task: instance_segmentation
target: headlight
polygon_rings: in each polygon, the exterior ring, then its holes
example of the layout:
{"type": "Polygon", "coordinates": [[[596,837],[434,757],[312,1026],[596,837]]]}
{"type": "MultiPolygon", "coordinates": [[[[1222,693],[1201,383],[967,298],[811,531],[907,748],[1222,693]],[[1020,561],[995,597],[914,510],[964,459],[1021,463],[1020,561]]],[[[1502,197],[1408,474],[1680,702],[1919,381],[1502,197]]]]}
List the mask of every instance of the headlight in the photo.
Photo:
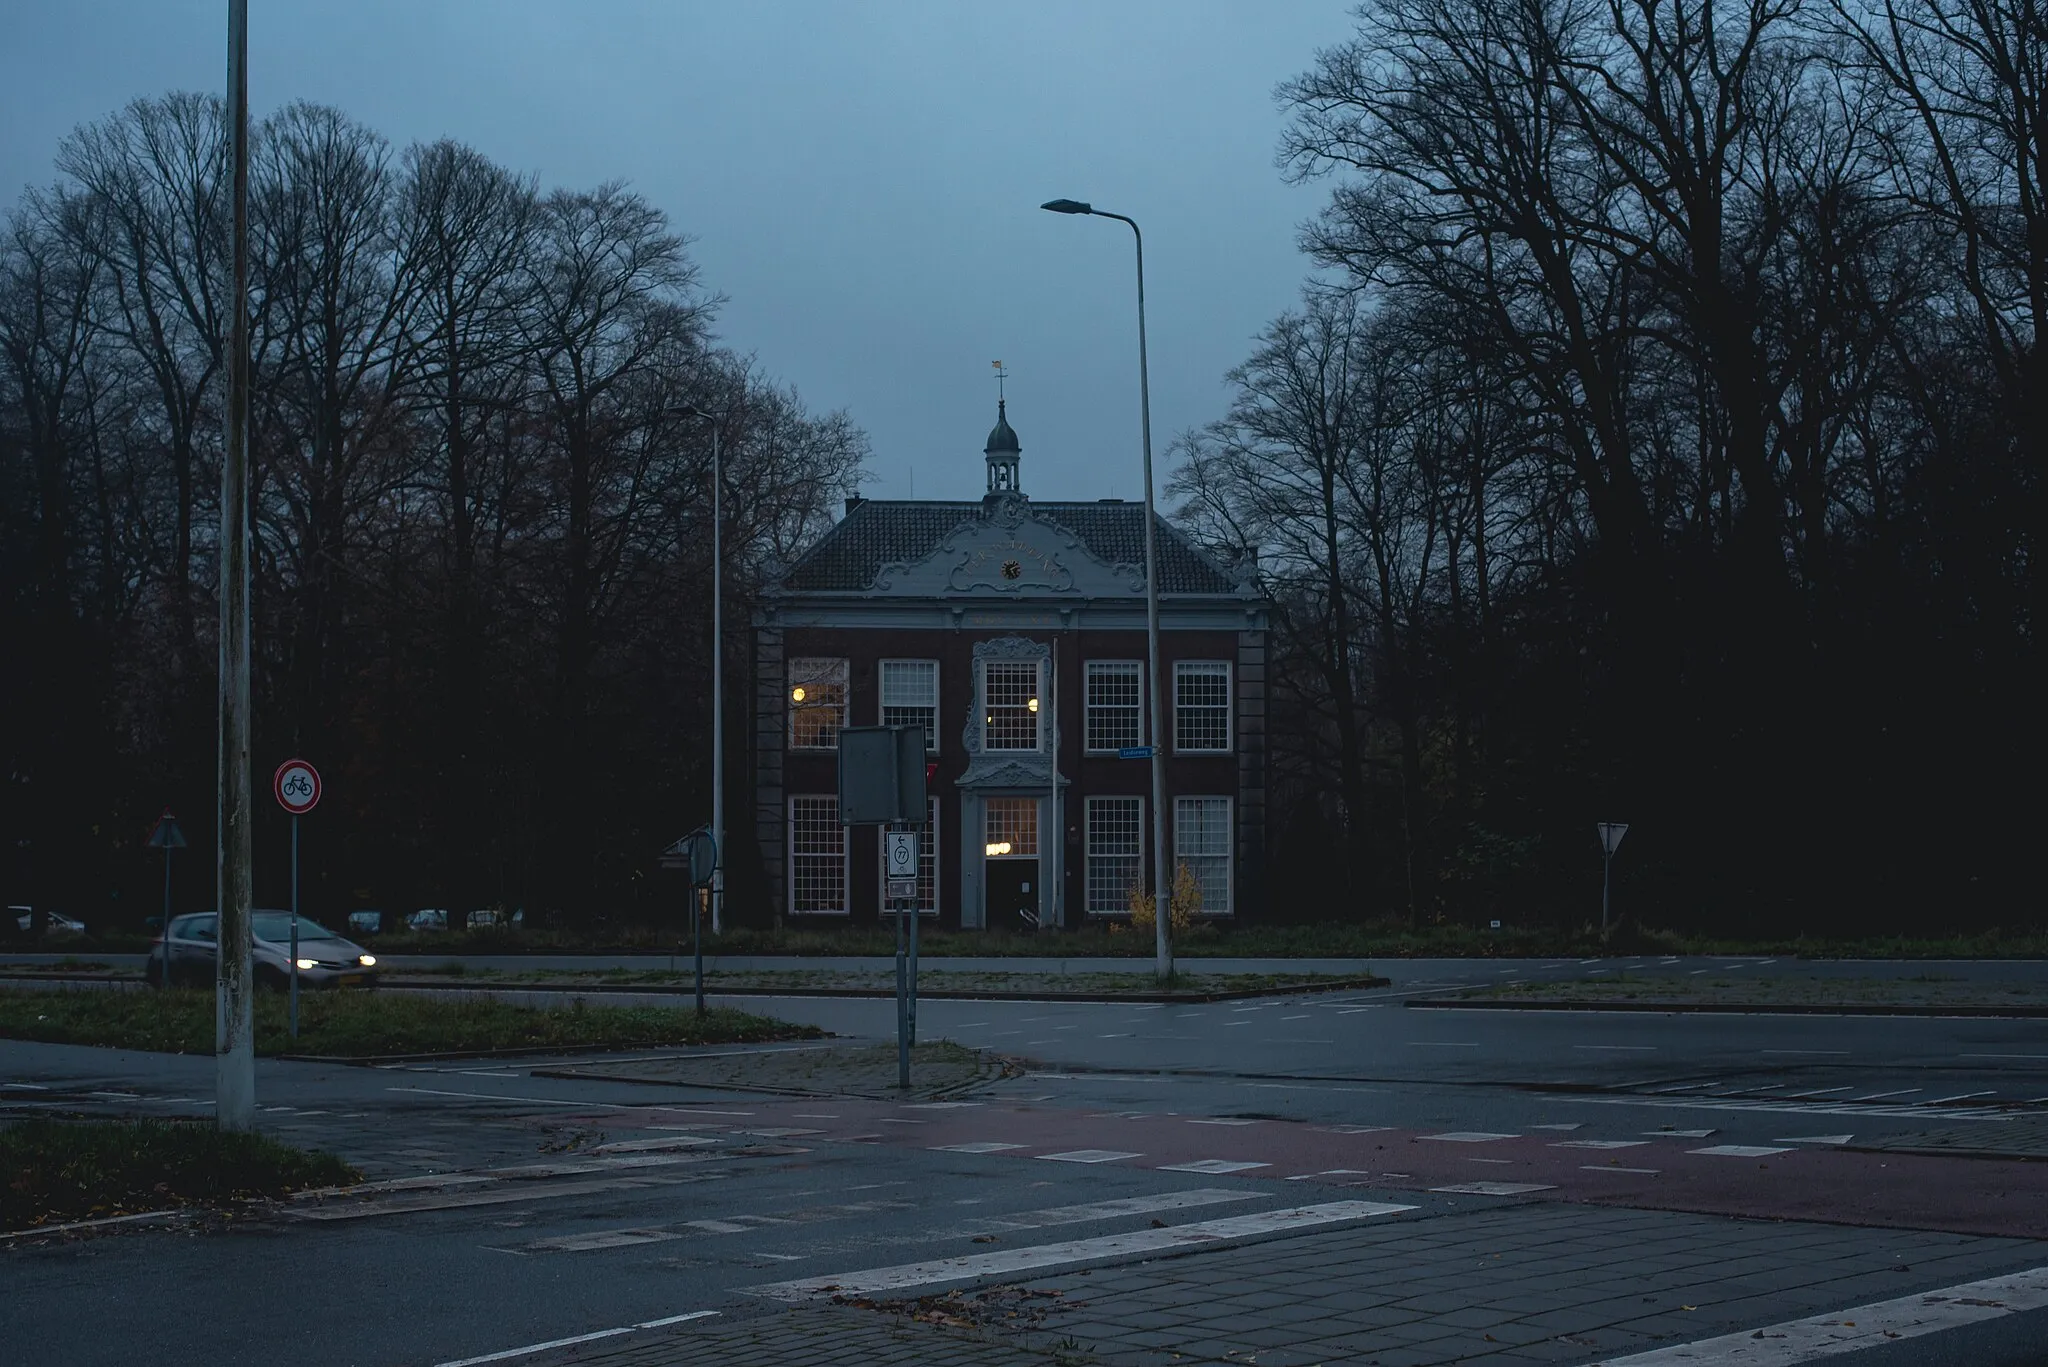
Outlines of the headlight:
{"type": "Polygon", "coordinates": [[[358,962],[361,967],[374,967],[377,961],[373,955],[365,954],[358,957],[358,962]]]}
{"type": "Polygon", "coordinates": [[[301,970],[310,970],[317,967],[317,961],[309,958],[301,958],[296,961],[297,967],[301,970]]]}

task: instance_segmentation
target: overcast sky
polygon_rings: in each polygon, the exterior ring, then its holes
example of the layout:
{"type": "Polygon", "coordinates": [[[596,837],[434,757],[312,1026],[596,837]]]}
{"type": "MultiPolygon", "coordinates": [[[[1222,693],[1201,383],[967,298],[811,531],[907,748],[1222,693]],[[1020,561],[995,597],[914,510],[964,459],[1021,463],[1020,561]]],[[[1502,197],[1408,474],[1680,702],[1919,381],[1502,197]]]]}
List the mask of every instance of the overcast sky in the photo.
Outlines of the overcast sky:
{"type": "MultiPolygon", "coordinates": [[[[326,4],[252,0],[250,89],[257,118],[295,97],[340,106],[395,144],[452,136],[552,188],[626,179],[690,237],[707,286],[728,296],[718,333],[820,409],[845,407],[874,442],[868,495],[921,498],[979,496],[995,397],[989,361],[1005,360],[1026,491],[1041,498],[1137,497],[1140,483],[1132,239],[1121,223],[1040,213],[1040,201],[1071,196],[1131,215],[1145,227],[1155,453],[1225,407],[1223,376],[1267,319],[1292,305],[1306,270],[1295,235],[1328,188],[1284,185],[1272,161],[1282,119],[1271,90],[1350,32],[1346,0],[1254,4],[1207,0],[1085,0],[1015,4],[658,0],[339,0],[326,4]]],[[[50,180],[57,140],[141,94],[224,87],[226,0],[68,0],[11,6],[0,56],[0,192],[50,180]]]]}

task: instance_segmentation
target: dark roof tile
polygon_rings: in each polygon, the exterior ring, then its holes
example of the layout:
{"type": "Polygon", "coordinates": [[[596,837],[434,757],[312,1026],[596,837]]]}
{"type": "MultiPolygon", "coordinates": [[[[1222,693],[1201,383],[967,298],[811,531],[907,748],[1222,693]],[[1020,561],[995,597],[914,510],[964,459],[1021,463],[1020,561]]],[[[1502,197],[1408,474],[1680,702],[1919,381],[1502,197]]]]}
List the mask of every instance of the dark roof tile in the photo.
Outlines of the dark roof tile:
{"type": "MultiPolygon", "coordinates": [[[[789,591],[855,592],[870,587],[883,565],[921,560],[961,524],[981,516],[981,502],[863,500],[799,559],[784,578],[783,587],[789,591]]],[[[1031,502],[1031,515],[1070,531],[1091,554],[1111,565],[1144,563],[1144,508],[1139,502],[1031,502]]],[[[1157,543],[1161,591],[1172,594],[1229,594],[1236,589],[1231,577],[1164,518],[1159,518],[1157,543]]]]}

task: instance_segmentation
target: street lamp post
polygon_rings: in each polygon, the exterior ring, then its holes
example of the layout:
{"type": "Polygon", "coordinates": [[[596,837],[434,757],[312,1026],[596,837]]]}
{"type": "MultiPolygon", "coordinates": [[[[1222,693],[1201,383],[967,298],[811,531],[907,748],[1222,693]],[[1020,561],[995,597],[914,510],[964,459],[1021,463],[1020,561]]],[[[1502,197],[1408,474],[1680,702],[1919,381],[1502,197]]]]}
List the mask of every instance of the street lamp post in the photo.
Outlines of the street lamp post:
{"type": "Polygon", "coordinates": [[[1062,214],[1099,216],[1123,222],[1133,230],[1136,252],[1144,499],[1148,661],[1152,725],[1151,764],[1154,860],[1153,895],[1157,977],[1163,982],[1172,975],[1173,963],[1169,921],[1173,880],[1166,838],[1164,759],[1165,712],[1161,704],[1161,673],[1159,623],[1159,598],[1149,406],[1149,382],[1145,324],[1142,234],[1136,221],[1126,216],[1096,209],[1086,202],[1058,198],[1043,204],[1042,209],[1062,214]]]}
{"type": "Polygon", "coordinates": [[[713,777],[711,838],[718,855],[710,884],[712,928],[714,935],[722,933],[723,899],[725,879],[724,834],[722,566],[722,520],[721,419],[692,405],[683,405],[672,410],[677,416],[701,419],[709,424],[712,436],[713,568],[712,604],[713,614],[713,721],[712,754],[713,777]]]}

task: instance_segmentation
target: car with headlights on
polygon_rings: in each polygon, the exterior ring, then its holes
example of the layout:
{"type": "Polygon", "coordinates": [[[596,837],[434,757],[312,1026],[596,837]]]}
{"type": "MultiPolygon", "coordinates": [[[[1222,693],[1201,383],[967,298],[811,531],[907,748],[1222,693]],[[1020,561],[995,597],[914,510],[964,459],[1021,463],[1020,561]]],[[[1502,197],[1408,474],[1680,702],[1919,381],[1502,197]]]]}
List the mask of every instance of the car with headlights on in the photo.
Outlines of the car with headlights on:
{"type": "MultiPolygon", "coordinates": [[[[298,917],[298,968],[301,987],[375,986],[377,978],[377,959],[357,945],[305,916],[298,917]]],[[[169,980],[174,984],[213,980],[217,955],[217,914],[200,913],[173,918],[168,939],[169,980]]],[[[251,913],[253,968],[258,985],[282,988],[289,983],[292,959],[292,914],[286,911],[258,909],[251,913]]],[[[166,937],[158,936],[145,963],[145,976],[151,984],[163,985],[166,937]]]]}

